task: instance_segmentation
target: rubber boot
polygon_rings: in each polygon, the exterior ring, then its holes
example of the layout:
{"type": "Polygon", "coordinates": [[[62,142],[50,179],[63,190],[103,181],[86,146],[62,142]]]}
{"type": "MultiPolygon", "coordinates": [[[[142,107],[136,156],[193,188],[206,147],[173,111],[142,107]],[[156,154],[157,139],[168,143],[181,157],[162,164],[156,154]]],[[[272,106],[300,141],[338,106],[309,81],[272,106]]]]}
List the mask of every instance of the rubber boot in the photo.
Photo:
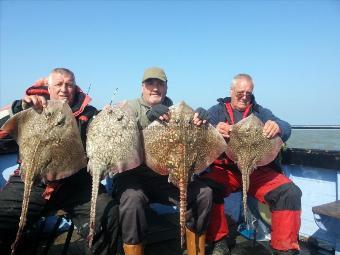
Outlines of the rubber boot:
{"type": "Polygon", "coordinates": [[[208,255],[230,255],[230,252],[226,238],[225,237],[220,240],[216,242],[213,243],[211,249],[208,253],[208,255]]]}
{"type": "Polygon", "coordinates": [[[188,229],[186,229],[186,234],[187,250],[187,254],[190,255],[205,255],[205,242],[206,236],[207,235],[203,234],[199,236],[197,235],[193,232],[188,229]]]}
{"type": "Polygon", "coordinates": [[[132,245],[128,244],[125,244],[124,242],[123,247],[125,255],[143,255],[144,253],[144,247],[142,243],[132,245]]]}

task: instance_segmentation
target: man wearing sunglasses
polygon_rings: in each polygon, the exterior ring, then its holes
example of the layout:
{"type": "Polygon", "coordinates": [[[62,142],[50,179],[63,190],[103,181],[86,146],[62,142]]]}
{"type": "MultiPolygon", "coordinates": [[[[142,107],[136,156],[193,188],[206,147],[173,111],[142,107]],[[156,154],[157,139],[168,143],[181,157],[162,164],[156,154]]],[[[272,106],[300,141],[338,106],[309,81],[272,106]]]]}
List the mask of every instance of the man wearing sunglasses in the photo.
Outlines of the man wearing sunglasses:
{"type": "MultiPolygon", "coordinates": [[[[254,197],[263,203],[268,204],[271,212],[272,212],[271,239],[270,245],[274,254],[299,254],[298,234],[300,226],[301,202],[301,191],[290,179],[283,175],[278,164],[273,162],[265,166],[259,167],[250,175],[250,184],[248,194],[254,197]]],[[[288,123],[278,118],[268,109],[264,108],[256,103],[255,98],[253,94],[254,84],[250,75],[246,74],[237,74],[232,81],[230,91],[230,97],[222,98],[218,99],[218,104],[212,107],[208,111],[211,117],[210,122],[222,135],[226,139],[228,139],[234,124],[253,113],[264,123],[263,134],[269,139],[279,135],[283,141],[287,141],[291,133],[291,128],[288,123]]],[[[208,171],[202,177],[207,178],[214,188],[214,202],[211,214],[211,218],[206,237],[208,241],[213,243],[211,254],[216,255],[225,255],[230,254],[226,241],[226,237],[229,232],[226,219],[224,213],[224,198],[233,192],[238,191],[242,188],[242,181],[241,174],[235,163],[230,160],[224,152],[210,167],[208,171]]]]}

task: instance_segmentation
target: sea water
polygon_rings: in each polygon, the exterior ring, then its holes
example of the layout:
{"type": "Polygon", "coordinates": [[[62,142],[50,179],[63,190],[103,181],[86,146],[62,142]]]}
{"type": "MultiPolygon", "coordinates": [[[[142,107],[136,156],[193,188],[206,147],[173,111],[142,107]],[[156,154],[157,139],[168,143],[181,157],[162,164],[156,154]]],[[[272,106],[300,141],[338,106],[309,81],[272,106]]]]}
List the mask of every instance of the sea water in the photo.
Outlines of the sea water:
{"type": "Polygon", "coordinates": [[[319,149],[322,150],[333,150],[340,151],[340,129],[293,129],[291,136],[287,142],[287,146],[291,148],[319,149]]]}

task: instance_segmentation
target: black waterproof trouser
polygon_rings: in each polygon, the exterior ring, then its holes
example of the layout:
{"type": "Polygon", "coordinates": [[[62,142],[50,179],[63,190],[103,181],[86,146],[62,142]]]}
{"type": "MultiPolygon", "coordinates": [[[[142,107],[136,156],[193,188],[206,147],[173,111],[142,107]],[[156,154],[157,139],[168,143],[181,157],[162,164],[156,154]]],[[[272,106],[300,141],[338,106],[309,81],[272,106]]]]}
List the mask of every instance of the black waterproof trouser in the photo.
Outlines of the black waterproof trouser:
{"type": "MultiPolygon", "coordinates": [[[[85,168],[77,173],[61,181],[61,185],[53,192],[49,200],[45,200],[42,196],[45,190],[45,186],[41,183],[33,186],[30,198],[27,221],[27,226],[36,221],[42,216],[51,214],[61,209],[68,213],[69,216],[77,228],[79,234],[86,240],[89,229],[90,205],[91,200],[92,178],[85,168]]],[[[96,226],[93,247],[90,251],[85,240],[80,254],[91,254],[110,255],[115,254],[117,246],[116,244],[119,226],[118,219],[118,206],[110,196],[106,194],[104,186],[101,185],[97,201],[96,218],[96,226]]],[[[10,177],[9,181],[0,193],[0,254],[8,254],[11,243],[14,241],[19,222],[19,218],[21,213],[24,185],[19,175],[15,175],[10,177]]],[[[20,252],[20,245],[17,250],[20,252]]]]}
{"type": "MultiPolygon", "coordinates": [[[[119,214],[122,231],[122,238],[124,243],[129,244],[137,244],[143,241],[145,237],[147,229],[147,225],[145,211],[146,206],[151,202],[155,202],[163,204],[179,206],[179,189],[172,184],[168,182],[168,176],[161,176],[145,166],[140,166],[138,168],[124,172],[114,177],[113,186],[113,194],[119,202],[119,214]]],[[[186,223],[187,228],[199,235],[203,234],[206,231],[212,203],[212,190],[202,181],[197,177],[190,183],[188,187],[186,223]]]]}

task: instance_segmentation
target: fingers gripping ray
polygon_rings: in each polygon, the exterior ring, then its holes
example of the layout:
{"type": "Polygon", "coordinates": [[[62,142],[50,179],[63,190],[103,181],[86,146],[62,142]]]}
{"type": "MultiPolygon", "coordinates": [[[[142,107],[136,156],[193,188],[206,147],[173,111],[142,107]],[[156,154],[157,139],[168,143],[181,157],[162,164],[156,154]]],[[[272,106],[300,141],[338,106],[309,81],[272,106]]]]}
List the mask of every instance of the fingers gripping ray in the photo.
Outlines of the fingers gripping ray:
{"type": "Polygon", "coordinates": [[[21,167],[21,173],[24,184],[24,193],[21,216],[20,217],[19,227],[15,241],[12,245],[12,254],[14,254],[20,238],[25,226],[29,203],[29,199],[33,183],[38,180],[43,179],[49,181],[57,180],[68,177],[86,166],[86,158],[83,146],[77,126],[76,121],[68,104],[62,101],[55,101],[51,100],[40,114],[32,109],[25,110],[16,114],[5,123],[2,129],[11,134],[16,140],[19,146],[19,155],[22,162],[21,167]]]}
{"type": "Polygon", "coordinates": [[[180,216],[181,238],[181,244],[183,247],[185,228],[185,215],[187,204],[187,187],[193,174],[201,172],[217,158],[222,152],[226,150],[226,144],[223,138],[214,127],[209,124],[201,126],[197,126],[193,124],[194,110],[183,102],[170,108],[171,120],[167,123],[162,123],[155,121],[143,130],[144,145],[146,164],[157,173],[164,175],[169,175],[169,181],[179,188],[180,192],[180,216]]]}
{"type": "Polygon", "coordinates": [[[253,114],[252,114],[234,125],[230,135],[230,138],[227,143],[228,145],[226,152],[228,157],[237,163],[242,175],[243,195],[243,203],[245,219],[247,221],[246,217],[247,203],[247,192],[249,188],[249,176],[258,166],[262,166],[268,164],[275,159],[280,150],[283,143],[280,137],[277,136],[271,139],[266,138],[263,134],[263,122],[253,114]]]}
{"type": "Polygon", "coordinates": [[[112,107],[110,106],[102,110],[94,119],[90,124],[87,133],[87,154],[89,159],[88,166],[88,170],[93,177],[90,219],[90,230],[88,238],[88,242],[90,247],[92,246],[92,242],[95,231],[95,224],[96,204],[98,193],[99,182],[103,177],[135,168],[141,164],[143,159],[143,155],[141,141],[136,119],[126,103],[121,103],[112,107]]]}

